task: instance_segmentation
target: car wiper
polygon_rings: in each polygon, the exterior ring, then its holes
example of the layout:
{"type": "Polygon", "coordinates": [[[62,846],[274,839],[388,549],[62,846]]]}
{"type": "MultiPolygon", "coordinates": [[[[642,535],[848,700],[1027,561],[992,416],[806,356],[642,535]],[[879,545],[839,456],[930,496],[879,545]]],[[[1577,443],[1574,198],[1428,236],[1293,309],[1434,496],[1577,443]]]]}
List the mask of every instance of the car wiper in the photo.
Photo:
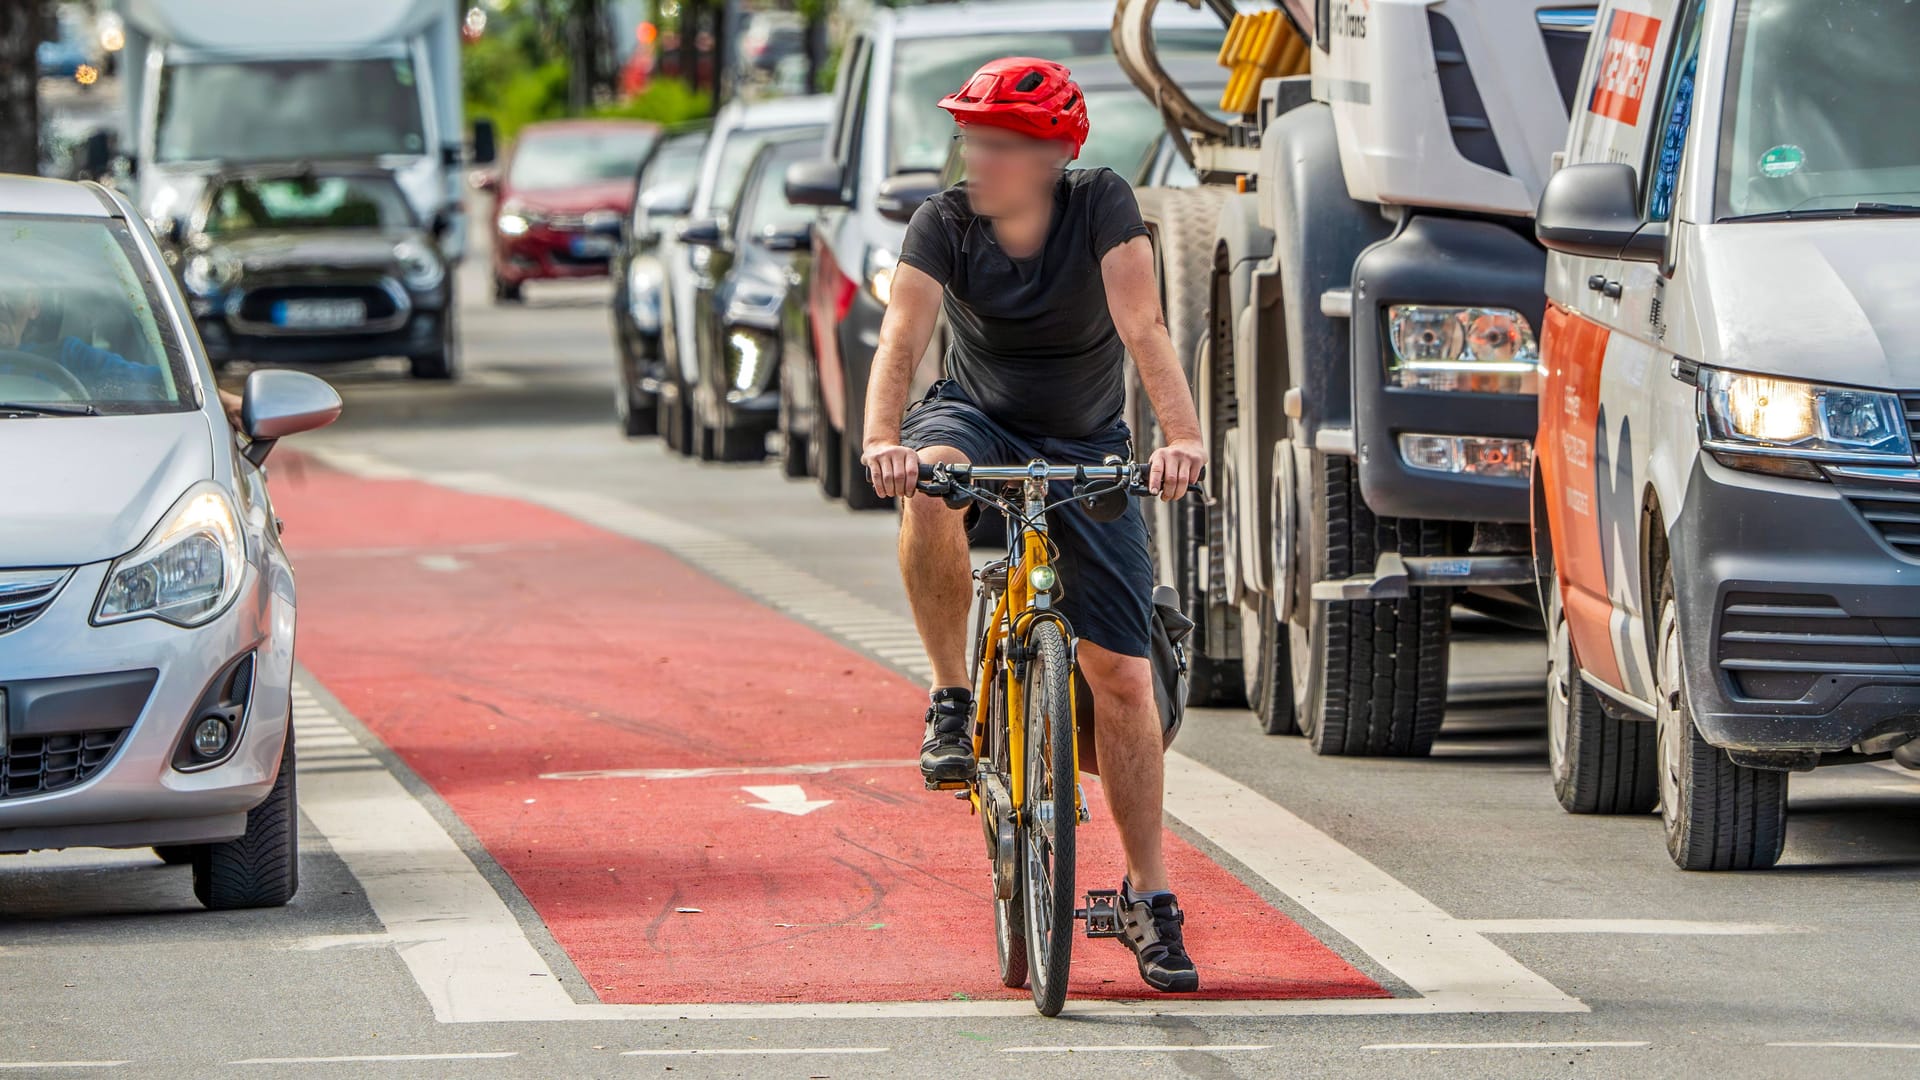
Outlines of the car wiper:
{"type": "Polygon", "coordinates": [[[1836,207],[1809,209],[1797,209],[1741,215],[1720,219],[1722,223],[1738,223],[1795,220],[1829,220],[1853,217],[1878,216],[1920,216],[1920,205],[1882,202],[1860,202],[1851,207],[1836,207]]]}
{"type": "Polygon", "coordinates": [[[98,409],[90,404],[67,405],[63,404],[32,404],[0,402],[0,416],[20,417],[25,416],[90,416],[99,415],[98,409]]]}
{"type": "Polygon", "coordinates": [[[1920,215],[1920,205],[1879,202],[1859,202],[1852,209],[1853,213],[1861,215],[1880,215],[1897,216],[1920,215]]]}

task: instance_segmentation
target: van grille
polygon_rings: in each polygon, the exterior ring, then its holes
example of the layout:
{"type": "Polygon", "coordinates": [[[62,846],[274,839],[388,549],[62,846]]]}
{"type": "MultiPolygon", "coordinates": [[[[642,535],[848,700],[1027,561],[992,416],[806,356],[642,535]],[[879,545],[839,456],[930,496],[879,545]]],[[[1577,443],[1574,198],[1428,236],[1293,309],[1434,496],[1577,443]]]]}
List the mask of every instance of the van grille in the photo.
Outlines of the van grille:
{"type": "Polygon", "coordinates": [[[1742,698],[1786,702],[1803,700],[1819,679],[1832,675],[1899,676],[1920,675],[1920,618],[1874,619],[1851,616],[1832,596],[1791,593],[1730,592],[1723,601],[1716,661],[1742,698]]]}
{"type": "Polygon", "coordinates": [[[45,610],[71,574],[70,570],[37,569],[16,571],[0,571],[0,633],[11,631],[27,624],[45,610]]]}
{"type": "MultiPolygon", "coordinates": [[[[1894,552],[1911,559],[1920,560],[1920,473],[1909,470],[1836,469],[1828,469],[1836,487],[1894,552]]],[[[1910,410],[1908,423],[1915,424],[1915,418],[1910,410]]]]}
{"type": "Polygon", "coordinates": [[[12,798],[54,792],[80,784],[99,772],[113,756],[128,728],[124,727],[91,731],[40,736],[17,735],[4,742],[4,757],[0,759],[0,799],[12,798]]]}

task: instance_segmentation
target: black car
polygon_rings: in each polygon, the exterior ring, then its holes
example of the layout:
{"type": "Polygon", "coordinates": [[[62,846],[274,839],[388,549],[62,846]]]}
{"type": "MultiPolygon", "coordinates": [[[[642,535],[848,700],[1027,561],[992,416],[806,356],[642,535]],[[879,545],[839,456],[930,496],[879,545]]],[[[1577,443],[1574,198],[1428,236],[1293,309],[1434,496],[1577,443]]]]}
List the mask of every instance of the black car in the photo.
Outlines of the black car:
{"type": "Polygon", "coordinates": [[[372,165],[347,164],[242,169],[212,175],[176,241],[175,264],[207,351],[212,361],[306,362],[405,356],[415,378],[454,379],[460,368],[452,272],[439,247],[437,226],[422,225],[391,174],[372,165]]]}
{"type": "Polygon", "coordinates": [[[695,329],[700,372],[691,399],[696,453],[704,460],[757,460],[765,455],[766,434],[774,429],[779,414],[782,341],[780,314],[787,290],[795,284],[793,254],[809,244],[812,214],[786,202],[783,179],[788,166],[818,156],[824,128],[797,128],[764,142],[748,167],[738,194],[729,200],[731,218],[690,219],[679,233],[682,242],[712,249],[703,275],[697,280],[693,310],[703,316],[695,329]]]}
{"type": "Polygon", "coordinates": [[[658,415],[657,393],[662,372],[661,309],[664,274],[658,255],[659,243],[668,230],[676,230],[690,205],[708,135],[706,125],[674,131],[660,139],[638,170],[634,197],[609,267],[613,286],[611,313],[619,359],[619,385],[615,401],[624,434],[636,437],[655,433],[658,415]]]}

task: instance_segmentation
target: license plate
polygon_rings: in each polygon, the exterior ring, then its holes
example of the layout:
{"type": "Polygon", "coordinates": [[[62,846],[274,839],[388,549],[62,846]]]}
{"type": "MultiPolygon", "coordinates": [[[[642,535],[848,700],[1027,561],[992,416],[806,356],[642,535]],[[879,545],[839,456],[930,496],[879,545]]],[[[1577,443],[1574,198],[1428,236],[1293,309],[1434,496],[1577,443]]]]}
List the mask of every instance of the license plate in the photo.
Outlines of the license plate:
{"type": "Polygon", "coordinates": [[[366,308],[364,301],[356,299],[315,299],[311,300],[289,300],[276,303],[273,310],[273,320],[276,325],[291,328],[335,328],[355,326],[365,322],[366,308]]]}
{"type": "Polygon", "coordinates": [[[571,253],[577,257],[607,257],[612,254],[614,247],[614,238],[606,235],[588,234],[579,234],[571,238],[571,253]]]}

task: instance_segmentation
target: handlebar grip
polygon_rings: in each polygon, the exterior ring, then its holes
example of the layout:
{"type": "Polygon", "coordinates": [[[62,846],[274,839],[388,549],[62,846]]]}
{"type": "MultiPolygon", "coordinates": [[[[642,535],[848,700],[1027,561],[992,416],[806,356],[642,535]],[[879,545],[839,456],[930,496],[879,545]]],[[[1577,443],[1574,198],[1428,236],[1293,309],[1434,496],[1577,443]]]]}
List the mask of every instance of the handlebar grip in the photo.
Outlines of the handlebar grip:
{"type": "Polygon", "coordinates": [[[918,465],[918,481],[922,483],[930,481],[934,478],[934,464],[923,462],[918,465]]]}

